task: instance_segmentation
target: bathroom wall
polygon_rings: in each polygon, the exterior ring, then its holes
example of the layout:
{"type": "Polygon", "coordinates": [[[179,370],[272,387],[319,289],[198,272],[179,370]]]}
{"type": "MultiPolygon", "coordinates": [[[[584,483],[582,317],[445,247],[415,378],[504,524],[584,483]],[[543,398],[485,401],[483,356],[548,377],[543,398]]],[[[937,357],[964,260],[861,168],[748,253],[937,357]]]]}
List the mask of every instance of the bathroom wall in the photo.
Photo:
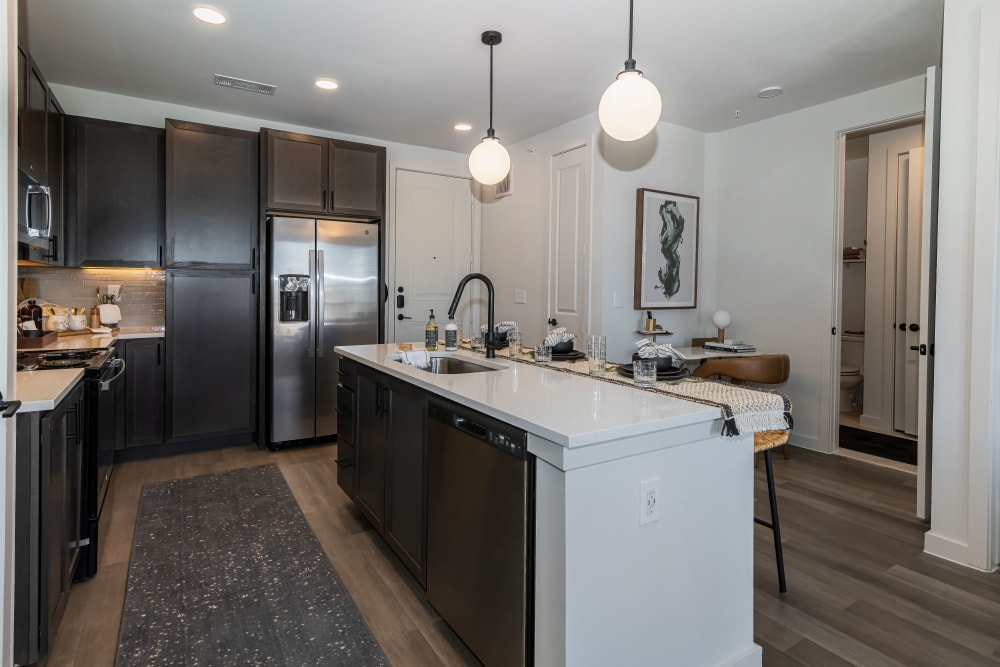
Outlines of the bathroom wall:
{"type": "Polygon", "coordinates": [[[122,311],[122,320],[119,326],[163,326],[165,319],[165,272],[159,269],[123,269],[101,268],[85,269],[29,267],[18,267],[19,295],[25,298],[36,297],[57,305],[67,307],[90,307],[97,303],[97,288],[113,284],[121,285],[119,304],[122,311]]]}

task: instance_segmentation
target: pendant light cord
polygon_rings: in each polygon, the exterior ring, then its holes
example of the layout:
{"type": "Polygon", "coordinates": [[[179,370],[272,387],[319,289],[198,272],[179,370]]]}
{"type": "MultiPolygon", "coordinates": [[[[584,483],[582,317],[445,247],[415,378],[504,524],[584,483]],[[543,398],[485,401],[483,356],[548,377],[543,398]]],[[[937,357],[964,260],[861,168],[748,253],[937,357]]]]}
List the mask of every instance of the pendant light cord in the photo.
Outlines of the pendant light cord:
{"type": "Polygon", "coordinates": [[[490,47],[490,114],[488,136],[494,136],[493,121],[493,89],[494,85],[493,80],[493,48],[494,46],[491,42],[490,47]]]}
{"type": "Polygon", "coordinates": [[[630,0],[629,27],[628,52],[628,58],[625,62],[625,71],[631,71],[635,70],[635,61],[632,56],[633,40],[633,26],[634,4],[634,0],[630,0]]]}

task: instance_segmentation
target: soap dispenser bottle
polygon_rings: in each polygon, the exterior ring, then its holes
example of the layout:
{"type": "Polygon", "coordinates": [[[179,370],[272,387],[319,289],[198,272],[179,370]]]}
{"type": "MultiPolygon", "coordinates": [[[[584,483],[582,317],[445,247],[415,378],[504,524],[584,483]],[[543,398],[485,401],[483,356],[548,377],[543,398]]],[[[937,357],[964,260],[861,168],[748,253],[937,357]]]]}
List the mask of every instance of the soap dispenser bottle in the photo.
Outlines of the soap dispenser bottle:
{"type": "Polygon", "coordinates": [[[425,328],[425,348],[429,351],[436,351],[438,343],[438,326],[434,314],[433,309],[430,309],[430,314],[429,319],[425,328]]]}
{"type": "Polygon", "coordinates": [[[450,315],[449,320],[445,328],[445,351],[457,351],[458,347],[458,326],[455,321],[454,316],[450,315]]]}

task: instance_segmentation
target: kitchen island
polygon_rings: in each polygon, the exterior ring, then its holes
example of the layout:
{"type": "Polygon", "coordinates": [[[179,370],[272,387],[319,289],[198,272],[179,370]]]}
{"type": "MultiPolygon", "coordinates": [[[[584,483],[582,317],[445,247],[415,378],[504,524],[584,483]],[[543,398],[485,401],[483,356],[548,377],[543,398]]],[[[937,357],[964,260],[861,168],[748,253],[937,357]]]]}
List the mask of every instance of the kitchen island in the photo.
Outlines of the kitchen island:
{"type": "Polygon", "coordinates": [[[488,372],[440,375],[403,365],[393,345],[336,347],[337,354],[421,390],[468,407],[527,432],[527,450],[535,456],[534,664],[539,665],[761,665],[761,650],[753,641],[753,473],[752,435],[722,438],[722,418],[718,408],[499,357],[491,361],[471,352],[446,353],[497,369],[488,372]],[[658,520],[640,526],[642,483],[657,487],[658,520]]]}

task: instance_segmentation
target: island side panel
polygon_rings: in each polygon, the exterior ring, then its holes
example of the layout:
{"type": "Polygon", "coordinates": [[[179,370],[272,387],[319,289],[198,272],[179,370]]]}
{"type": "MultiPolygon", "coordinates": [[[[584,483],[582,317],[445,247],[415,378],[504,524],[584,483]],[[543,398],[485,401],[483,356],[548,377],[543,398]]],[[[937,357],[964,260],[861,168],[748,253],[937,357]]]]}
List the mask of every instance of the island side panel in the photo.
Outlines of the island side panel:
{"type": "Polygon", "coordinates": [[[736,438],[715,437],[564,472],[539,460],[537,478],[536,613],[535,664],[556,665],[661,664],[751,667],[761,665],[761,650],[753,641],[753,450],[751,436],[736,438]],[[640,526],[640,482],[658,477],[659,521],[640,526]]]}

